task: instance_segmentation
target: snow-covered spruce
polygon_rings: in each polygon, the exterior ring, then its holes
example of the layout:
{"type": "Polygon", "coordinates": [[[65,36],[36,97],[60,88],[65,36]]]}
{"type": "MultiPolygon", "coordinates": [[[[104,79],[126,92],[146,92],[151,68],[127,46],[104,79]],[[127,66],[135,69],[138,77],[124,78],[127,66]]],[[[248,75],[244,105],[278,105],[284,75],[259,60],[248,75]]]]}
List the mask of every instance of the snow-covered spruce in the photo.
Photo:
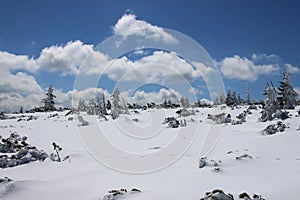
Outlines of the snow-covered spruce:
{"type": "Polygon", "coordinates": [[[275,115],[274,115],[279,108],[278,100],[277,95],[277,94],[276,90],[271,81],[270,85],[268,82],[265,90],[264,95],[266,96],[265,103],[264,107],[261,113],[262,113],[260,119],[259,117],[259,121],[266,122],[266,121],[270,121],[274,119],[275,115]]]}
{"type": "Polygon", "coordinates": [[[0,168],[14,167],[19,165],[26,164],[30,162],[39,160],[40,161],[44,161],[48,156],[46,153],[41,150],[39,150],[34,146],[31,145],[26,142],[27,138],[26,136],[22,137],[15,133],[13,133],[7,138],[2,138],[0,144],[0,168]]]}
{"type": "Polygon", "coordinates": [[[283,109],[294,109],[297,104],[297,99],[298,95],[296,91],[293,88],[290,83],[290,75],[288,71],[285,71],[284,76],[284,81],[282,81],[281,80],[280,85],[278,88],[279,92],[279,96],[278,98],[280,107],[283,109]]]}
{"type": "Polygon", "coordinates": [[[52,111],[56,110],[55,105],[54,99],[57,97],[53,94],[53,89],[51,85],[50,86],[48,90],[45,94],[46,97],[41,101],[44,103],[44,111],[52,111]]]}

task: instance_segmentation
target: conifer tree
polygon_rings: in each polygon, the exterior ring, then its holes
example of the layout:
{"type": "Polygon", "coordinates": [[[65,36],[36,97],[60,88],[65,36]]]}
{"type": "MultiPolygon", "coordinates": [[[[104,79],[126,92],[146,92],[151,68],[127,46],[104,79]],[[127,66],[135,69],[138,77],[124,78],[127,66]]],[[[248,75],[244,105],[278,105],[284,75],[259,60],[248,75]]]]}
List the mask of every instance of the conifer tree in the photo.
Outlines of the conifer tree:
{"type": "Polygon", "coordinates": [[[52,111],[56,110],[55,106],[53,105],[55,105],[54,98],[56,98],[56,97],[53,93],[53,89],[51,84],[48,90],[45,94],[46,97],[42,100],[42,103],[44,103],[44,111],[52,111]]]}
{"type": "Polygon", "coordinates": [[[250,105],[251,101],[250,96],[249,88],[247,85],[246,92],[246,104],[249,105],[250,105]]]}
{"type": "Polygon", "coordinates": [[[297,99],[298,95],[291,85],[290,82],[290,75],[288,71],[285,71],[284,76],[284,81],[282,81],[281,80],[280,85],[278,88],[280,97],[278,99],[280,107],[284,109],[294,109],[297,104],[297,99]]]}

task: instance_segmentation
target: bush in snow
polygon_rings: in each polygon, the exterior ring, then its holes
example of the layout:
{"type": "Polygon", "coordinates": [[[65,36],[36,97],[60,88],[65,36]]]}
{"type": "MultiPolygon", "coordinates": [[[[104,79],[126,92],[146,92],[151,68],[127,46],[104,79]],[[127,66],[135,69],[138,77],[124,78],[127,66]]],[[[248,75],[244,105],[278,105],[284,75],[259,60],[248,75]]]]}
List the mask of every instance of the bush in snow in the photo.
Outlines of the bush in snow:
{"type": "Polygon", "coordinates": [[[3,183],[7,183],[12,181],[13,180],[7,177],[3,177],[5,178],[0,178],[0,184],[3,183]]]}
{"type": "Polygon", "coordinates": [[[231,115],[229,114],[226,115],[226,113],[223,113],[215,115],[208,114],[207,119],[211,119],[213,121],[218,124],[226,123],[230,123],[232,122],[231,115]]]}
{"type": "Polygon", "coordinates": [[[222,190],[218,189],[216,189],[211,192],[206,192],[204,197],[202,198],[199,199],[201,200],[234,200],[233,196],[230,194],[225,194],[222,190]]]}
{"type": "MultiPolygon", "coordinates": [[[[234,199],[233,195],[229,193],[227,194],[225,194],[222,190],[218,189],[216,189],[211,192],[206,192],[204,197],[199,199],[202,200],[234,200],[234,199]]],[[[253,198],[252,198],[245,192],[242,193],[238,195],[240,196],[238,196],[240,200],[266,200],[260,196],[262,195],[253,194],[253,198]]]]}
{"type": "Polygon", "coordinates": [[[51,153],[50,155],[50,159],[53,161],[58,162],[64,161],[68,159],[71,159],[69,158],[71,157],[67,156],[62,159],[61,158],[60,154],[58,154],[62,151],[62,147],[61,147],[54,142],[52,143],[53,147],[54,151],[55,149],[55,153],[51,153]]]}
{"type": "Polygon", "coordinates": [[[267,126],[263,131],[263,135],[270,135],[274,134],[278,132],[282,132],[286,129],[284,128],[288,128],[288,126],[282,122],[280,121],[279,120],[276,124],[272,124],[267,126]]]}
{"type": "Polygon", "coordinates": [[[129,191],[126,190],[128,189],[117,189],[108,191],[109,194],[105,195],[103,198],[103,200],[116,200],[121,198],[125,198],[125,196],[134,195],[132,194],[140,193],[141,191],[141,190],[134,188],[129,191]]]}
{"type": "Polygon", "coordinates": [[[251,158],[253,157],[248,154],[245,153],[240,156],[236,157],[236,160],[240,160],[248,158],[249,159],[253,159],[251,158]]]}
{"type": "Polygon", "coordinates": [[[82,126],[88,126],[89,124],[89,122],[85,120],[84,120],[82,116],[78,116],[78,119],[81,124],[79,125],[82,126]]]}
{"type": "Polygon", "coordinates": [[[199,168],[202,168],[208,166],[214,167],[218,167],[219,166],[221,162],[220,160],[218,161],[214,160],[210,160],[205,157],[201,158],[200,157],[199,164],[199,168]]]}
{"type": "Polygon", "coordinates": [[[179,121],[175,119],[176,120],[173,120],[168,123],[168,127],[173,128],[178,128],[180,126],[180,122],[179,121]]]}
{"type": "Polygon", "coordinates": [[[22,137],[15,133],[13,133],[7,138],[2,138],[0,144],[0,153],[2,153],[0,156],[0,168],[14,167],[20,165],[39,160],[40,161],[44,161],[48,156],[46,153],[41,150],[38,150],[36,147],[31,145],[26,142],[27,138],[26,136],[22,137]],[[6,155],[8,154],[6,153],[12,153],[10,154],[6,155]]]}

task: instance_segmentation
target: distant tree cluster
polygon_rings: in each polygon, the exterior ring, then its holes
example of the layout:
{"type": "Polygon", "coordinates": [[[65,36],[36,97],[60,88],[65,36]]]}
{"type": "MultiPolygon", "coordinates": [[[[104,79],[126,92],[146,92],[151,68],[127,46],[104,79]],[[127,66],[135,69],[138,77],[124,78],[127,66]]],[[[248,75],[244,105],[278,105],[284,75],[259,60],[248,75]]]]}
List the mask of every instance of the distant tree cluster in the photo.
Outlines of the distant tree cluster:
{"type": "Polygon", "coordinates": [[[236,91],[231,91],[230,87],[227,92],[227,96],[226,97],[224,93],[221,96],[216,98],[214,102],[215,105],[219,105],[226,104],[228,106],[246,105],[250,105],[251,103],[249,88],[247,86],[246,91],[246,99],[241,98],[240,94],[235,92],[236,91]]]}
{"type": "Polygon", "coordinates": [[[287,112],[282,111],[281,109],[294,109],[297,104],[297,101],[298,95],[293,88],[290,83],[290,75],[288,71],[284,71],[284,81],[280,81],[280,85],[278,88],[278,93],[272,82],[268,83],[265,89],[264,94],[266,96],[265,103],[260,120],[261,121],[266,121],[271,120],[275,118],[284,119],[288,118],[288,116],[287,112]]]}

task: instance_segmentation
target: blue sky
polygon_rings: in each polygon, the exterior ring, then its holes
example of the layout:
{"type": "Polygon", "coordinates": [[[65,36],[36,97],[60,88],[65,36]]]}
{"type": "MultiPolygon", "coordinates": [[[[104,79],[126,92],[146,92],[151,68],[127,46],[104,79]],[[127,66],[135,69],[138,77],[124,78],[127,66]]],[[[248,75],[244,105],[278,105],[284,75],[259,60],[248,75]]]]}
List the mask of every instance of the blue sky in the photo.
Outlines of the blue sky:
{"type": "MultiPolygon", "coordinates": [[[[60,51],[58,47],[65,47],[73,41],[81,41],[77,48],[89,49],[87,45],[97,46],[100,42],[114,35],[114,27],[124,14],[136,16],[135,20],[160,27],[175,30],[189,36],[202,45],[216,63],[222,76],[226,89],[229,87],[244,96],[245,89],[248,85],[253,98],[263,99],[262,93],[267,81],[272,80],[276,85],[281,80],[284,69],[288,67],[292,74],[292,83],[299,91],[300,85],[299,78],[300,54],[300,14],[298,10],[300,6],[297,1],[240,1],[236,0],[222,1],[143,1],[139,0],[101,1],[40,1],[36,0],[22,1],[9,1],[5,0],[0,2],[0,61],[3,75],[8,79],[0,83],[1,90],[0,103],[1,108],[7,107],[10,101],[17,100],[14,108],[25,102],[37,102],[38,96],[28,95],[33,93],[38,94],[51,84],[56,88],[62,99],[61,104],[67,104],[71,96],[75,75],[68,73],[68,69],[57,69],[41,61],[36,64],[43,63],[43,67],[37,66],[30,68],[31,60],[37,60],[45,48],[52,52],[60,51]],[[22,87],[12,86],[16,83],[15,79],[24,78],[24,81],[19,83],[22,87]],[[31,84],[31,89],[24,88],[26,84],[31,84]],[[20,55],[24,55],[28,58],[21,58],[20,55]],[[242,69],[238,72],[240,65],[242,69]]],[[[204,89],[202,97],[208,97],[204,89]]],[[[106,75],[108,84],[113,84],[106,75]]],[[[27,103],[24,107],[30,107],[27,103]]]]}

